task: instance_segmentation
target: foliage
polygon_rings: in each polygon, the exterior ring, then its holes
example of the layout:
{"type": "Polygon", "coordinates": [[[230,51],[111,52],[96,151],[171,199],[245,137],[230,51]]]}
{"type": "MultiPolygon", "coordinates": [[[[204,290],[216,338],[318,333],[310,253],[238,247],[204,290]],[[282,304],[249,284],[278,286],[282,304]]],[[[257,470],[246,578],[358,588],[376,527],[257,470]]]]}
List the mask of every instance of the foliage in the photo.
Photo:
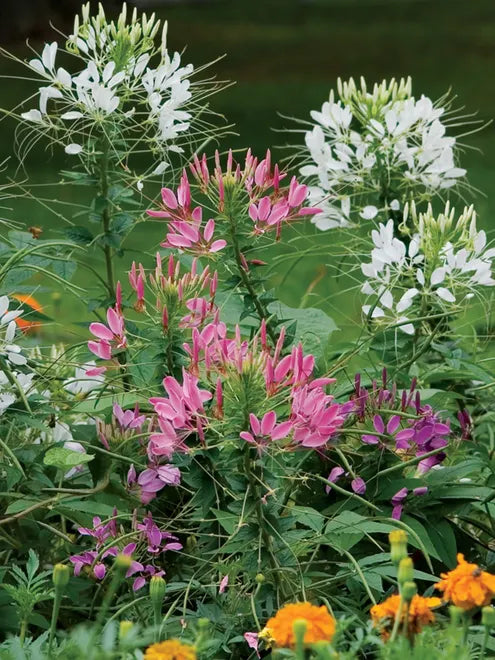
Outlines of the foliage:
{"type": "MultiPolygon", "coordinates": [[[[92,201],[63,241],[42,240],[36,228],[11,230],[0,242],[0,482],[3,589],[0,594],[6,637],[0,648],[4,658],[163,658],[173,657],[252,658],[260,651],[274,658],[441,657],[486,657],[493,649],[493,615],[494,451],[491,359],[477,336],[470,346],[456,338],[456,323],[477,299],[486,305],[494,253],[470,206],[457,215],[449,202],[439,213],[430,204],[438,193],[456,195],[456,180],[466,181],[454,137],[447,135],[449,106],[413,97],[410,81],[383,83],[372,88],[339,82],[339,101],[332,95],[306,135],[307,152],[300,165],[303,182],[267,154],[202,152],[221,131],[208,120],[205,99],[218,85],[211,80],[191,83],[192,66],[180,67],[181,56],[169,54],[155,17],[128,16],[125,6],[115,22],[85,5],[65,48],[75,59],[74,70],[55,66],[56,41],[25,65],[42,78],[38,108],[17,114],[22,165],[39,138],[63,146],[78,166],[62,173],[65,187],[89,189],[92,201]],[[349,342],[322,309],[306,307],[311,288],[296,310],[283,302],[283,286],[272,286],[266,272],[273,244],[286,242],[292,227],[310,223],[336,234],[329,258],[356,274],[363,316],[360,337],[349,342]],[[41,274],[53,294],[75,295],[88,306],[79,328],[85,341],[48,348],[42,343],[48,318],[32,295],[32,274],[41,274]],[[163,225],[163,241],[120,269],[115,257],[126,257],[122,243],[134,226],[153,221],[163,225]],[[141,195],[144,180],[161,198],[148,204],[141,195]],[[96,246],[103,260],[96,270],[84,259],[96,246]],[[97,297],[71,279],[82,271],[97,297]]],[[[306,257],[318,249],[316,234],[306,257]]]]}

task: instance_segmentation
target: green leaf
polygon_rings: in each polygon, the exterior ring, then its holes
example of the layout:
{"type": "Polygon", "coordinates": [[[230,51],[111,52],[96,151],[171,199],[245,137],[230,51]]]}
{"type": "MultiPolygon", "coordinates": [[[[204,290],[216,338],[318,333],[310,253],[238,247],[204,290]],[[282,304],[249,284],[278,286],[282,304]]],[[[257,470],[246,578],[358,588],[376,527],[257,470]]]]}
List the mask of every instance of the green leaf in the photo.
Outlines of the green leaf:
{"type": "Polygon", "coordinates": [[[87,245],[91,243],[94,239],[94,237],[90,230],[83,226],[75,226],[69,228],[65,230],[65,234],[69,240],[79,245],[87,245]]]}
{"type": "Polygon", "coordinates": [[[220,524],[226,532],[230,535],[234,534],[239,525],[239,517],[236,515],[231,513],[216,509],[211,509],[211,511],[220,524]]]}
{"type": "Polygon", "coordinates": [[[81,464],[90,462],[94,457],[94,455],[78,452],[62,447],[56,447],[48,450],[44,457],[43,462],[45,465],[54,466],[60,469],[69,469],[81,464]]]}
{"type": "Polygon", "coordinates": [[[74,413],[87,413],[91,414],[96,412],[100,413],[113,407],[114,403],[118,403],[123,408],[133,407],[137,403],[149,408],[149,403],[148,399],[137,393],[126,393],[120,394],[105,395],[97,398],[87,399],[76,404],[72,409],[74,413]]]}
{"type": "Polygon", "coordinates": [[[320,513],[311,507],[297,506],[293,506],[291,509],[291,515],[301,524],[312,529],[316,532],[322,533],[321,532],[326,518],[320,513]]]}
{"type": "Polygon", "coordinates": [[[293,320],[297,322],[293,343],[301,342],[306,352],[320,356],[324,353],[330,337],[332,333],[338,329],[334,321],[326,314],[322,310],[314,308],[292,308],[280,302],[274,302],[268,306],[269,311],[277,316],[277,318],[285,320],[293,320]]]}

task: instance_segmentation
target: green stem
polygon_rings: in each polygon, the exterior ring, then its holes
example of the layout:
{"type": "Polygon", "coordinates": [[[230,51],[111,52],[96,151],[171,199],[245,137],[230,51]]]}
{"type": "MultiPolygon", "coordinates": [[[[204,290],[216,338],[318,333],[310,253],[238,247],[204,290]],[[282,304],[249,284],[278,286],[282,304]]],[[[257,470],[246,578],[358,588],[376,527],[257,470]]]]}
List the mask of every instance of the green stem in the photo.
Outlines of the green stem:
{"type": "Polygon", "coordinates": [[[27,618],[24,618],[21,623],[19,639],[20,644],[23,645],[25,638],[27,630],[28,623],[27,618]]]}
{"type": "Polygon", "coordinates": [[[50,631],[49,637],[48,648],[48,657],[51,657],[51,651],[57,623],[63,592],[60,588],[55,588],[55,597],[53,603],[50,631]]]}
{"type": "Polygon", "coordinates": [[[393,643],[397,635],[399,627],[404,601],[401,593],[400,598],[399,606],[395,617],[394,624],[389,642],[391,644],[393,643]]]}
{"type": "Polygon", "coordinates": [[[278,337],[276,332],[271,322],[271,316],[266,307],[260,299],[251,280],[249,272],[245,270],[241,254],[239,243],[237,238],[236,225],[235,221],[231,213],[227,213],[227,218],[229,223],[232,245],[238,272],[245,290],[247,291],[254,305],[260,321],[265,319],[267,332],[273,344],[276,344],[278,337]]]}
{"type": "Polygon", "coordinates": [[[7,360],[2,356],[0,356],[0,365],[6,376],[10,384],[16,388],[21,399],[27,411],[32,415],[32,411],[24,391],[14,373],[11,369],[7,360]]]}
{"type": "MultiPolygon", "coordinates": [[[[105,239],[107,239],[110,233],[110,228],[111,216],[109,210],[109,201],[108,196],[109,188],[108,165],[108,159],[110,143],[105,136],[103,146],[102,155],[100,163],[100,189],[101,195],[104,201],[103,209],[101,215],[102,226],[105,239]]],[[[111,247],[106,240],[103,248],[106,270],[106,287],[111,298],[115,301],[115,282],[113,264],[113,253],[111,247]]]]}
{"type": "Polygon", "coordinates": [[[485,658],[486,650],[490,633],[490,627],[485,625],[485,629],[481,646],[480,651],[479,659],[484,660],[485,658]]]}

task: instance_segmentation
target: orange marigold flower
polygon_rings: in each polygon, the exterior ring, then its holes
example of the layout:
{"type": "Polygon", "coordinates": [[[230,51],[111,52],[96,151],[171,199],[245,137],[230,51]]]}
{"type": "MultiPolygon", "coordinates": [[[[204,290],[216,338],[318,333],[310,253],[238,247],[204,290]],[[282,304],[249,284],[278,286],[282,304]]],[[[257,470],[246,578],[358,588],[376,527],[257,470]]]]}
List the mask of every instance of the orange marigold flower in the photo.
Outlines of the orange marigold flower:
{"type": "Polygon", "coordinates": [[[457,555],[458,566],[450,572],[441,574],[441,581],[435,585],[437,589],[443,591],[444,599],[465,610],[488,605],[495,594],[495,576],[480,569],[478,565],[466,562],[462,553],[457,555]]]}
{"type": "MultiPolygon", "coordinates": [[[[424,625],[430,624],[435,621],[435,616],[431,609],[441,605],[441,599],[434,597],[426,598],[418,595],[414,595],[409,605],[408,618],[408,630],[409,634],[419,633],[424,625]]],[[[390,634],[396,615],[400,605],[400,596],[396,593],[385,600],[385,601],[372,607],[370,611],[371,617],[374,625],[380,629],[383,637],[387,639],[390,634]]],[[[407,604],[403,603],[401,615],[401,623],[405,618],[407,610],[407,604]]]]}
{"type": "Polygon", "coordinates": [[[153,644],[146,649],[144,656],[145,660],[197,660],[197,655],[194,647],[183,643],[176,639],[172,639],[162,642],[153,644]]]}
{"type": "MultiPolygon", "coordinates": [[[[42,307],[38,301],[33,296],[26,294],[13,294],[12,297],[22,303],[25,307],[29,307],[35,311],[40,312],[42,311],[42,307]]],[[[15,320],[18,327],[25,332],[37,331],[41,326],[40,321],[31,321],[27,318],[19,317],[15,320]]]]}
{"type": "Polygon", "coordinates": [[[270,618],[258,637],[266,640],[269,644],[281,648],[294,648],[295,640],[293,629],[294,622],[298,620],[304,620],[307,626],[303,642],[308,645],[321,641],[326,641],[330,642],[335,632],[335,621],[325,605],[319,607],[306,602],[287,604],[279,610],[274,617],[270,618]]]}

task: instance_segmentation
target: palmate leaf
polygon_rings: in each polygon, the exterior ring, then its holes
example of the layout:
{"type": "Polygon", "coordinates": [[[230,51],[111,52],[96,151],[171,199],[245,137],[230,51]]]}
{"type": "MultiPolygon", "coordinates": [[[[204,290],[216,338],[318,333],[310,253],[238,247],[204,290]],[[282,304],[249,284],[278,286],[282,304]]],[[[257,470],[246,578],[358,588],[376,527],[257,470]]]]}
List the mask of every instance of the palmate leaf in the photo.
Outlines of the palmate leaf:
{"type": "Polygon", "coordinates": [[[54,466],[60,469],[65,470],[75,467],[82,464],[87,463],[94,459],[94,455],[79,452],[62,447],[57,447],[48,450],[44,457],[43,462],[45,465],[54,466]]]}

